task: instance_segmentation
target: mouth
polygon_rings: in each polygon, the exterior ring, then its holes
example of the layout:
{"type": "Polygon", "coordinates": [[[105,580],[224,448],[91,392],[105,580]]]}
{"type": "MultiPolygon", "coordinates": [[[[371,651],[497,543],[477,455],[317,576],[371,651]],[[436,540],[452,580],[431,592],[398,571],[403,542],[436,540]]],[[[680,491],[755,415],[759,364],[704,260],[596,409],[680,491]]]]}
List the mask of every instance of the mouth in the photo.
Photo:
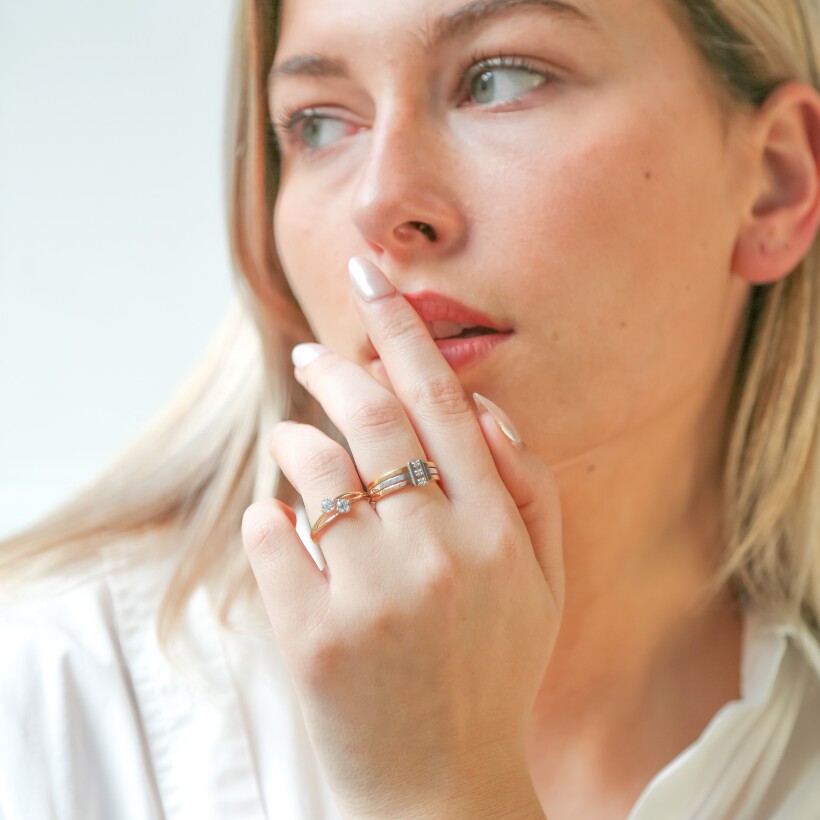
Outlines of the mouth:
{"type": "Polygon", "coordinates": [[[488,335],[493,335],[502,332],[495,328],[480,325],[466,326],[453,322],[439,320],[426,323],[430,332],[432,337],[436,340],[464,339],[488,335]]]}
{"type": "MultiPolygon", "coordinates": [[[[403,294],[407,300],[423,320],[442,355],[456,371],[475,364],[491,355],[499,345],[513,334],[513,328],[504,322],[446,296],[430,291],[403,294]]],[[[374,357],[378,359],[378,354],[373,350],[374,357]]]]}
{"type": "Polygon", "coordinates": [[[512,328],[481,311],[463,304],[452,298],[430,291],[403,294],[425,323],[434,339],[441,339],[461,337],[466,338],[477,336],[511,332],[512,328]]]}

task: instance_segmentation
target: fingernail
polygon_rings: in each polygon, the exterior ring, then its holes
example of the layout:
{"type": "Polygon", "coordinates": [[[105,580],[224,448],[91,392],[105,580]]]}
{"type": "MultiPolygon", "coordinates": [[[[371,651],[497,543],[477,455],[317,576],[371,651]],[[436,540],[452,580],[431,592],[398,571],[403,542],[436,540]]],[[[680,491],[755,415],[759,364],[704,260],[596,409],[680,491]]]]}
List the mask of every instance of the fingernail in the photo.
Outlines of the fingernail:
{"type": "Polygon", "coordinates": [[[520,450],[523,446],[523,441],[519,432],[509,417],[503,410],[490,400],[478,393],[473,393],[473,397],[480,411],[485,411],[490,414],[503,434],[520,450]]]}
{"type": "Polygon", "coordinates": [[[328,352],[324,346],[314,343],[302,343],[297,345],[292,349],[291,356],[293,365],[297,368],[304,368],[321,356],[328,352]]]}
{"type": "Polygon", "coordinates": [[[369,260],[359,257],[354,257],[349,260],[348,267],[350,278],[357,293],[365,301],[374,301],[387,296],[395,292],[395,288],[378,268],[369,260]]]}

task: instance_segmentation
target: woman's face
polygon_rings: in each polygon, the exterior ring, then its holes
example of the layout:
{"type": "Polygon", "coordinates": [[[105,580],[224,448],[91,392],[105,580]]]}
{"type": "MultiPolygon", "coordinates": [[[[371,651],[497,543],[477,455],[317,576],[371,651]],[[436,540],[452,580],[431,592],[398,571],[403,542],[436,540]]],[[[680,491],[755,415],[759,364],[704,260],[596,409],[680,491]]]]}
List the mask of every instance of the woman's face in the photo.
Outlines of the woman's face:
{"type": "Polygon", "coordinates": [[[463,0],[285,0],[279,45],[270,82],[271,112],[282,148],[281,184],[274,219],[275,240],[289,281],[319,341],[384,378],[354,308],[345,264],[353,254],[373,259],[403,293],[435,292],[488,315],[511,334],[487,355],[456,369],[463,386],[494,399],[514,418],[525,438],[556,464],[644,426],[710,387],[739,324],[748,289],[730,270],[747,178],[740,118],[726,132],[700,57],[657,0],[481,0],[465,4],[463,0]],[[414,223],[427,223],[435,234],[420,232],[414,223]]]}

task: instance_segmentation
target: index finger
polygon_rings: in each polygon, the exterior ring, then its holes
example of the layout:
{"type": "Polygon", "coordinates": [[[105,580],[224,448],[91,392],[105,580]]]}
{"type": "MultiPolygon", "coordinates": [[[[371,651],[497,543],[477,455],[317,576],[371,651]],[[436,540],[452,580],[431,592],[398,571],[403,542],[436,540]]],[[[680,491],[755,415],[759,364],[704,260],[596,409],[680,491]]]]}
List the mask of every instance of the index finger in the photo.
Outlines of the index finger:
{"type": "Polygon", "coordinates": [[[493,459],[477,420],[473,406],[453,369],[441,353],[422,318],[372,262],[355,256],[349,263],[349,273],[358,297],[357,305],[367,332],[380,357],[396,395],[403,404],[429,459],[436,463],[447,483],[449,496],[453,501],[461,494],[475,497],[477,484],[497,475],[493,459]],[[470,488],[467,494],[462,488],[470,488]]]}

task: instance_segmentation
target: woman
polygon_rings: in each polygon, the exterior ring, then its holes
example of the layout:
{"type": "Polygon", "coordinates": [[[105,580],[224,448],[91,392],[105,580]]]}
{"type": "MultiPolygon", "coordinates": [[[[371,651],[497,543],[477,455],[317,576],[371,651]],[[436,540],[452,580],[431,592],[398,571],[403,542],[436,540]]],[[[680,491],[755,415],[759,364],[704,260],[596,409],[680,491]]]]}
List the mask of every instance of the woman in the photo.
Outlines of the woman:
{"type": "Polygon", "coordinates": [[[170,410],[84,496],[4,546],[6,578],[85,576],[43,606],[35,591],[6,614],[0,805],[8,817],[448,817],[811,818],[820,807],[820,550],[818,546],[820,350],[820,21],[814,0],[477,0],[257,2],[245,3],[239,18],[231,225],[242,299],[206,365],[170,410]],[[261,601],[275,639],[248,626],[261,601]],[[159,648],[185,650],[183,665],[167,663],[159,648]]]}

